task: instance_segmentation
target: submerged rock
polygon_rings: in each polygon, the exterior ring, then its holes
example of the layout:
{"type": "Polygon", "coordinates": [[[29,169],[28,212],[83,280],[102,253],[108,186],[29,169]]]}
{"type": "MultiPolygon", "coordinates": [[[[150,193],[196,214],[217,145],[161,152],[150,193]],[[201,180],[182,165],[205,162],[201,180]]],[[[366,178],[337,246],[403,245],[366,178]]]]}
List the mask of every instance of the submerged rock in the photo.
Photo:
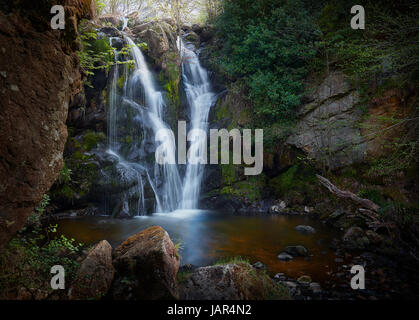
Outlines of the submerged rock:
{"type": "Polygon", "coordinates": [[[293,259],[293,256],[292,256],[287,253],[282,253],[278,255],[278,259],[282,261],[288,261],[293,259]]]}
{"type": "Polygon", "coordinates": [[[267,267],[267,266],[261,262],[259,261],[255,263],[252,265],[252,266],[257,269],[265,269],[266,271],[267,267]]]}
{"type": "Polygon", "coordinates": [[[231,264],[202,267],[195,270],[181,286],[181,299],[194,300],[250,300],[273,299],[288,299],[290,298],[288,289],[281,285],[274,282],[264,271],[255,269],[250,265],[246,263],[239,263],[235,264],[231,264]]]}
{"type": "Polygon", "coordinates": [[[306,225],[299,225],[294,228],[299,232],[303,234],[312,234],[316,232],[316,231],[313,227],[306,225]]]}
{"type": "Polygon", "coordinates": [[[305,257],[309,254],[307,249],[303,246],[301,245],[297,245],[295,246],[288,246],[285,248],[285,252],[293,256],[301,256],[305,257]]]}
{"type": "Polygon", "coordinates": [[[114,276],[114,268],[112,264],[112,247],[105,239],[94,246],[89,252],[87,256],[82,262],[76,277],[70,290],[69,299],[74,300],[84,300],[99,299],[105,295],[108,291],[114,276]]]}
{"type": "Polygon", "coordinates": [[[178,271],[180,258],[175,247],[168,234],[164,229],[159,226],[153,226],[138,233],[130,237],[114,250],[113,255],[114,258],[113,263],[117,272],[117,278],[113,286],[113,298],[122,300],[131,299],[145,300],[162,299],[172,299],[178,297],[178,293],[176,281],[176,275],[178,271]]]}

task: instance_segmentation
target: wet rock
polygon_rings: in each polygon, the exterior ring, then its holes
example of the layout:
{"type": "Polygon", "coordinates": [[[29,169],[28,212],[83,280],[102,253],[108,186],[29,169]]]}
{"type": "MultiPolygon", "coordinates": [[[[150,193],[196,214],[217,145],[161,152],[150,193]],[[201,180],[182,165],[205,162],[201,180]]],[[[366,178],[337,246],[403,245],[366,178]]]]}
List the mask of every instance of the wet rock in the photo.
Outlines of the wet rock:
{"type": "Polygon", "coordinates": [[[274,279],[276,279],[280,281],[282,281],[286,280],[286,277],[284,273],[277,273],[276,275],[275,273],[274,279]]]}
{"type": "Polygon", "coordinates": [[[322,289],[319,283],[313,282],[309,284],[311,285],[309,286],[311,290],[314,294],[318,294],[322,292],[322,289]]]}
{"type": "Polygon", "coordinates": [[[278,255],[277,258],[282,261],[288,261],[293,259],[293,256],[292,256],[287,253],[282,253],[278,255]]]}
{"type": "Polygon", "coordinates": [[[181,299],[192,300],[257,300],[270,298],[271,299],[289,299],[289,290],[282,285],[275,283],[264,271],[255,269],[250,265],[246,263],[238,263],[236,264],[231,264],[202,267],[195,270],[185,282],[180,285],[181,299]]]}
{"type": "MultiPolygon", "coordinates": [[[[146,42],[148,47],[147,54],[153,61],[157,69],[163,70],[168,78],[173,78],[175,75],[180,78],[180,72],[173,70],[173,66],[178,67],[180,64],[180,59],[176,41],[177,35],[173,26],[163,20],[156,20],[135,26],[132,31],[138,42],[146,42]]],[[[171,79],[177,81],[180,79],[171,79]]]]}
{"type": "Polygon", "coordinates": [[[198,48],[199,46],[200,39],[198,35],[195,32],[191,31],[187,33],[184,38],[185,40],[193,44],[195,48],[198,48]]]}
{"type": "Polygon", "coordinates": [[[285,248],[285,252],[293,256],[300,256],[305,257],[309,255],[309,253],[307,249],[303,246],[301,245],[298,245],[294,246],[288,246],[285,248]]]}
{"type": "Polygon", "coordinates": [[[307,275],[302,275],[304,276],[300,276],[297,280],[299,282],[306,283],[310,283],[312,281],[311,277],[307,275]]]}
{"type": "Polygon", "coordinates": [[[334,211],[328,218],[328,220],[335,220],[339,218],[345,214],[345,210],[344,212],[342,209],[338,209],[334,211]]]}
{"type": "Polygon", "coordinates": [[[306,225],[299,225],[294,228],[299,232],[303,234],[312,234],[316,232],[314,228],[310,226],[306,225]]]}
{"type": "Polygon", "coordinates": [[[313,207],[304,206],[304,211],[305,213],[309,213],[313,211],[313,207]]]}
{"type": "Polygon", "coordinates": [[[284,212],[284,209],[285,211],[287,205],[286,205],[285,201],[279,200],[276,205],[271,206],[270,211],[272,213],[279,213],[284,212]]]}
{"type": "Polygon", "coordinates": [[[349,249],[363,249],[367,247],[369,245],[369,241],[364,232],[360,227],[355,226],[348,229],[347,229],[342,238],[343,240],[344,246],[349,249]]]}
{"type": "Polygon", "coordinates": [[[79,270],[70,290],[69,299],[72,300],[83,300],[100,299],[107,293],[109,289],[114,276],[114,268],[112,264],[112,247],[105,239],[94,246],[89,252],[87,256],[82,262],[79,270]]]}
{"type": "Polygon", "coordinates": [[[176,280],[176,275],[178,271],[180,258],[169,236],[165,230],[159,226],[153,226],[138,233],[130,237],[114,250],[113,255],[113,261],[116,271],[117,278],[113,287],[113,297],[116,299],[145,299],[149,300],[158,299],[168,299],[177,298],[178,294],[176,280]]]}
{"type": "Polygon", "coordinates": [[[255,263],[252,266],[257,269],[262,269],[266,270],[267,268],[267,266],[261,262],[259,261],[255,263]]]}

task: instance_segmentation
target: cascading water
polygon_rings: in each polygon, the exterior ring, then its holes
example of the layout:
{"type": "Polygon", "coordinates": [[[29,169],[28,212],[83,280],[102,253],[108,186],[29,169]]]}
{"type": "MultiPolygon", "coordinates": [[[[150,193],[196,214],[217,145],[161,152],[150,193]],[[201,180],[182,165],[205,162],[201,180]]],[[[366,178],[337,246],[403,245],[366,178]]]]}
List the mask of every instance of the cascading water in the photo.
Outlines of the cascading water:
{"type": "MultiPolygon", "coordinates": [[[[131,67],[126,63],[120,64],[128,58],[115,50],[115,66],[112,72],[108,103],[108,155],[116,161],[116,180],[123,184],[123,191],[119,196],[119,201],[115,207],[132,215],[141,215],[151,211],[145,198],[145,192],[152,193],[155,201],[154,210],[158,212],[168,212],[178,209],[197,209],[204,170],[204,166],[193,161],[199,158],[202,144],[204,137],[200,136],[191,141],[189,148],[188,161],[184,178],[182,184],[177,165],[168,163],[176,163],[176,147],[174,137],[164,136],[165,156],[170,162],[162,165],[155,162],[155,152],[161,141],[156,141],[157,133],[164,129],[170,129],[164,119],[167,110],[163,93],[157,89],[153,75],[149,69],[141,51],[131,38],[123,32],[123,38],[129,46],[129,55],[133,62],[131,67]]],[[[190,130],[199,129],[206,132],[208,128],[208,116],[210,108],[215,100],[215,94],[212,92],[207,72],[201,67],[198,57],[193,50],[190,44],[186,44],[179,40],[178,44],[182,59],[182,79],[191,116],[190,130]]],[[[117,41],[121,38],[111,38],[109,42],[117,41]]]]}
{"type": "MultiPolygon", "coordinates": [[[[159,130],[169,128],[164,121],[165,101],[162,93],[156,89],[152,73],[148,68],[144,57],[141,51],[129,36],[124,35],[124,39],[129,44],[130,55],[135,65],[131,69],[128,64],[120,65],[119,61],[125,58],[115,50],[115,65],[110,86],[108,110],[108,154],[116,160],[117,179],[129,188],[121,197],[121,206],[123,211],[130,214],[141,215],[147,212],[144,196],[144,189],[145,181],[149,183],[151,192],[153,192],[156,203],[154,210],[161,212],[173,211],[177,208],[181,198],[181,181],[176,164],[157,165],[153,158],[157,143],[154,138],[159,130]],[[132,198],[136,199],[136,206],[133,202],[132,198]]],[[[176,152],[175,140],[167,139],[165,143],[167,156],[173,160],[176,152]]],[[[110,38],[111,45],[116,38],[110,38]]]]}
{"type": "MultiPolygon", "coordinates": [[[[211,91],[211,87],[208,75],[206,71],[201,65],[197,55],[192,49],[190,44],[186,44],[182,40],[178,39],[178,46],[180,48],[182,60],[182,78],[184,86],[191,117],[190,130],[201,130],[206,133],[208,129],[208,117],[210,108],[215,101],[216,95],[211,91]]],[[[206,141],[202,141],[207,136],[195,135],[189,147],[189,158],[183,183],[182,198],[180,205],[180,209],[194,209],[198,207],[198,203],[204,170],[204,165],[199,162],[202,152],[201,148],[206,146],[206,141]]]]}
{"type": "MultiPolygon", "coordinates": [[[[127,35],[126,39],[131,48],[131,52],[135,61],[135,70],[131,78],[129,86],[131,91],[130,98],[135,99],[131,92],[134,92],[136,83],[140,82],[143,88],[143,103],[147,115],[148,125],[151,127],[154,138],[159,130],[169,128],[163,120],[163,111],[165,104],[162,92],[156,90],[153,77],[146,64],[145,59],[141,51],[127,35]]],[[[155,162],[154,169],[155,179],[160,177],[162,184],[160,191],[160,204],[157,208],[158,211],[171,211],[176,209],[180,200],[181,194],[181,181],[176,164],[168,164],[160,165],[155,162]]],[[[176,148],[174,139],[167,138],[165,141],[167,156],[169,163],[175,163],[176,152],[176,148]]]]}

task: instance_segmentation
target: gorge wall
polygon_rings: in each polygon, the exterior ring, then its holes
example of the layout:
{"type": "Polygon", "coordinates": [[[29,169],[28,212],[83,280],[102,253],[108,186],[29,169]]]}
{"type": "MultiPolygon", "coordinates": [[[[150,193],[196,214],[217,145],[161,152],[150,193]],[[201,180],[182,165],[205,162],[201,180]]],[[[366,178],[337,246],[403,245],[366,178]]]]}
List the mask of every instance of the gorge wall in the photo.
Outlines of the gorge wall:
{"type": "Polygon", "coordinates": [[[6,244],[10,239],[24,224],[27,218],[56,179],[62,167],[64,145],[67,138],[66,122],[68,107],[74,96],[81,89],[81,76],[79,72],[79,61],[76,51],[78,47],[76,40],[77,36],[77,21],[83,18],[92,18],[93,12],[89,0],[67,0],[63,1],[44,1],[41,5],[32,1],[10,1],[1,5],[0,18],[0,81],[1,85],[0,98],[0,129],[0,247],[6,244]],[[50,10],[53,4],[61,4],[65,6],[67,28],[63,31],[50,29],[50,10]]]}

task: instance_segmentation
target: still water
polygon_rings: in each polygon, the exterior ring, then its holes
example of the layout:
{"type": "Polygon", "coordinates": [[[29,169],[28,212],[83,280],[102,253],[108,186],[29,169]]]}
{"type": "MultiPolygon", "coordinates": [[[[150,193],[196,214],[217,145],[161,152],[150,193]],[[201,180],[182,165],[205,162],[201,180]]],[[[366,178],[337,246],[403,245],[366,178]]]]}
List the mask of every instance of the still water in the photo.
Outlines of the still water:
{"type": "Polygon", "coordinates": [[[324,283],[328,278],[328,274],[336,270],[335,255],[328,245],[336,235],[335,231],[314,220],[301,216],[257,215],[234,215],[221,212],[198,210],[179,210],[169,213],[160,214],[156,213],[150,216],[142,216],[127,220],[98,217],[68,218],[59,221],[58,232],[85,244],[93,244],[105,238],[114,248],[128,237],[150,226],[158,225],[164,228],[169,234],[174,243],[181,242],[181,264],[192,264],[198,266],[203,266],[212,264],[218,260],[238,256],[249,259],[251,263],[260,261],[267,265],[271,274],[282,272],[291,277],[297,277],[301,275],[310,275],[314,281],[324,283]],[[299,257],[287,262],[280,261],[277,257],[288,245],[303,245],[310,251],[311,256],[307,258],[299,257]],[[316,233],[304,235],[295,230],[296,225],[311,225],[316,229],[316,233]]]}

